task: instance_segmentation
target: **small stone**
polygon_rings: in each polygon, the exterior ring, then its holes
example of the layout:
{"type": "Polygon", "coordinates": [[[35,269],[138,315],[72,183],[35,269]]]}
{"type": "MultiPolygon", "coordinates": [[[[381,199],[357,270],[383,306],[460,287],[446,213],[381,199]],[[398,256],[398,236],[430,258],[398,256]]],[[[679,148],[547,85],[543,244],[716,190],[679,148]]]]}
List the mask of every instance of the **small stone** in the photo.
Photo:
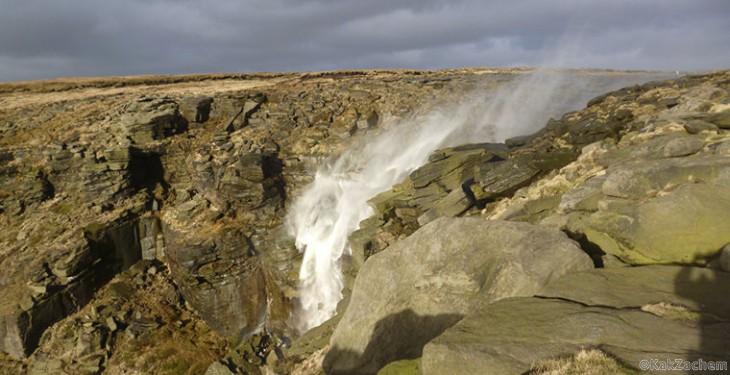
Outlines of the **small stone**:
{"type": "Polygon", "coordinates": [[[399,207],[394,210],[396,216],[404,220],[409,220],[411,221],[416,220],[419,214],[418,209],[413,207],[399,207]]]}
{"type": "Polygon", "coordinates": [[[714,150],[715,154],[720,155],[730,155],[730,141],[726,141],[716,145],[714,150]]]}
{"type": "Polygon", "coordinates": [[[208,368],[205,373],[205,375],[233,375],[233,373],[229,368],[219,361],[215,362],[213,362],[208,368]]]}
{"type": "Polygon", "coordinates": [[[33,296],[41,296],[47,293],[47,285],[43,284],[38,284],[29,282],[28,284],[27,282],[27,287],[30,289],[33,296]]]}
{"type": "Polygon", "coordinates": [[[106,320],[106,325],[112,333],[118,329],[118,326],[114,318],[112,317],[108,317],[106,320]]]}
{"type": "Polygon", "coordinates": [[[663,152],[664,157],[675,157],[686,156],[694,154],[701,150],[704,146],[704,142],[700,139],[693,137],[684,137],[680,138],[676,138],[669,141],[664,145],[663,152]]]}
{"type": "Polygon", "coordinates": [[[360,119],[356,122],[356,125],[357,129],[364,130],[372,128],[376,126],[379,120],[379,115],[375,112],[371,112],[370,114],[360,119]]]}
{"type": "Polygon", "coordinates": [[[29,310],[34,306],[34,302],[30,295],[24,295],[20,300],[18,303],[22,310],[29,310]]]}
{"type": "Polygon", "coordinates": [[[151,266],[147,271],[148,274],[154,276],[157,272],[157,268],[155,266],[151,266]]]}
{"type": "Polygon", "coordinates": [[[701,120],[689,120],[684,126],[685,130],[690,134],[697,134],[701,132],[706,131],[717,132],[718,128],[717,126],[711,123],[701,120]]]}
{"type": "Polygon", "coordinates": [[[128,314],[127,312],[121,311],[116,314],[116,321],[121,321],[121,322],[125,321],[125,319],[128,314]]]}
{"type": "Polygon", "coordinates": [[[131,339],[135,339],[136,338],[136,334],[130,329],[129,328],[124,331],[127,336],[131,339]]]}
{"type": "Polygon", "coordinates": [[[730,109],[726,109],[726,110],[709,114],[706,118],[707,121],[712,123],[723,129],[730,129],[730,109]]]}

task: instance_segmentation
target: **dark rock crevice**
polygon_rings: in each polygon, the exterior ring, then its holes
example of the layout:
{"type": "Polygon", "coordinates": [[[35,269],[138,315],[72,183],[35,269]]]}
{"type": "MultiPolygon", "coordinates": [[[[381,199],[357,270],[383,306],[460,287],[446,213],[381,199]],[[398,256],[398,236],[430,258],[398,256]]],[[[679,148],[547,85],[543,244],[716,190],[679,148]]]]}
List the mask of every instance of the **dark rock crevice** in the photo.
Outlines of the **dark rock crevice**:
{"type": "Polygon", "coordinates": [[[86,227],[85,236],[91,249],[91,256],[100,261],[97,265],[102,274],[108,275],[109,279],[114,275],[127,269],[138,261],[142,259],[142,253],[140,243],[139,222],[139,218],[132,218],[100,228],[94,227],[86,227]]]}
{"type": "Polygon", "coordinates": [[[606,256],[606,252],[602,250],[599,245],[595,243],[590,241],[585,234],[576,232],[572,232],[568,230],[563,231],[572,239],[577,242],[580,248],[590,257],[594,264],[595,268],[604,268],[604,261],[603,257],[606,256]]]}
{"type": "Polygon", "coordinates": [[[75,249],[63,257],[45,264],[46,276],[42,294],[33,298],[32,303],[18,310],[4,312],[2,317],[7,327],[1,331],[5,344],[2,349],[17,358],[25,357],[35,350],[43,334],[47,328],[86,305],[93,297],[94,293],[120,273],[135,264],[142,259],[140,231],[140,218],[135,216],[128,217],[104,224],[94,224],[86,227],[83,234],[83,239],[79,240],[75,249]]]}
{"type": "Polygon", "coordinates": [[[136,190],[144,190],[153,195],[158,185],[163,189],[162,193],[166,196],[170,186],[165,180],[165,168],[161,159],[161,154],[153,151],[145,151],[134,147],[129,150],[128,176],[131,187],[136,190]]]}

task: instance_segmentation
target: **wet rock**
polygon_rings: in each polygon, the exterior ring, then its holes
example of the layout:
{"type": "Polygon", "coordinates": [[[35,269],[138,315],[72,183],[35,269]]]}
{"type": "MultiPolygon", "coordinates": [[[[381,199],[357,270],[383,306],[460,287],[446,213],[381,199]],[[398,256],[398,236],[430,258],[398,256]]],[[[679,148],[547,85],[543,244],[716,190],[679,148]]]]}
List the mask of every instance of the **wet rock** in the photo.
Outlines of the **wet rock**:
{"type": "Polygon", "coordinates": [[[410,234],[420,226],[441,217],[452,217],[462,215],[478,203],[470,189],[478,165],[499,161],[508,156],[508,151],[506,145],[487,143],[483,144],[471,144],[437,150],[430,155],[428,163],[412,172],[406,180],[389,191],[384,192],[372,198],[369,203],[376,211],[375,216],[360,224],[361,229],[352,235],[351,243],[355,244],[353,252],[359,265],[363,253],[366,257],[384,249],[397,239],[410,234]],[[389,221],[392,216],[397,220],[389,221]],[[390,223],[389,229],[384,227],[390,223]]]}

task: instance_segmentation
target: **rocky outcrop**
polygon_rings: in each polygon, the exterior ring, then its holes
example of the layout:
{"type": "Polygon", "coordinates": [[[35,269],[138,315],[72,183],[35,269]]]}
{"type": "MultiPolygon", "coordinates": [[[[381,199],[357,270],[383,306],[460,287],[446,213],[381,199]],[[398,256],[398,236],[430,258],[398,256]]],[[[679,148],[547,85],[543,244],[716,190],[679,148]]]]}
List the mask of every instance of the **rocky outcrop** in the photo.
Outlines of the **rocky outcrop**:
{"type": "MultiPolygon", "coordinates": [[[[200,373],[211,361],[249,370],[268,360],[257,356],[254,363],[239,352],[259,331],[281,339],[283,349],[293,333],[287,323],[296,298],[300,256],[281,224],[289,202],[311,179],[319,161],[341,152],[359,138],[397,124],[420,107],[457,102],[476,87],[491,91],[525,71],[454,70],[438,72],[353,72],[140,78],[118,81],[30,84],[21,96],[0,88],[4,106],[0,109],[0,265],[0,350],[15,357],[0,356],[0,372],[17,368],[38,373],[157,372],[187,368],[200,373]]],[[[577,158],[584,146],[610,137],[621,150],[636,131],[637,143],[653,134],[645,125],[675,128],[695,137],[672,140],[652,160],[676,159],[677,168],[704,170],[686,195],[724,183],[724,170],[707,166],[728,152],[722,141],[727,123],[721,74],[629,88],[595,99],[587,109],[550,122],[544,131],[498,144],[463,145],[439,151],[394,190],[372,200],[378,214],[364,222],[351,239],[354,260],[349,277],[395,248],[411,233],[440,222],[440,217],[490,215],[559,227],[580,241],[585,250],[595,238],[591,231],[616,234],[589,219],[597,210],[568,190],[580,188],[591,198],[603,193],[602,185],[563,173],[586,160],[577,158]],[[565,177],[566,187],[521,202],[524,192],[554,178],[565,177]],[[569,196],[588,210],[560,211],[569,196]],[[676,110],[671,120],[656,114],[676,110]]],[[[421,322],[426,307],[456,317],[472,311],[469,295],[512,295],[483,277],[502,274],[492,265],[538,267],[538,276],[522,278],[524,295],[552,276],[534,260],[505,263],[480,252],[469,258],[484,264],[480,272],[452,248],[447,286],[431,276],[422,286],[456,305],[426,300],[427,293],[403,294],[402,311],[394,311],[393,325],[421,322]]],[[[657,249],[644,246],[644,232],[627,230],[632,242],[620,242],[614,254],[623,261],[655,255],[657,249]]],[[[310,345],[293,345],[298,357],[317,356],[305,366],[313,367],[328,355],[321,347],[340,317],[311,336],[310,345]]],[[[695,263],[724,264],[713,248],[724,239],[715,226],[710,237],[696,241],[695,263]]],[[[622,80],[642,81],[654,76],[646,73],[574,72],[591,77],[592,89],[622,80]]],[[[557,230],[550,230],[550,238],[585,256],[557,230]]],[[[638,211],[647,210],[644,198],[606,195],[606,199],[633,200],[638,211]]],[[[388,351],[374,354],[375,364],[401,356],[388,351]]],[[[717,214],[703,202],[680,207],[705,207],[700,216],[717,214]]],[[[648,199],[660,199],[668,191],[648,192],[648,199]]],[[[529,233],[544,232],[527,224],[517,224],[529,233]]],[[[425,335],[402,341],[424,344],[425,335]]],[[[300,368],[280,360],[281,369],[300,368]]],[[[329,364],[349,362],[347,355],[329,364]]],[[[665,257],[676,260],[678,252],[672,251],[665,257]]],[[[433,273],[440,268],[424,260],[433,273]]],[[[560,262],[549,267],[568,267],[560,262]]]]}
{"type": "Polygon", "coordinates": [[[114,373],[127,371],[149,373],[168,373],[182,370],[202,373],[209,363],[224,353],[226,341],[210,330],[193,311],[186,307],[181,295],[171,282],[168,270],[158,262],[142,261],[121,273],[112,281],[98,291],[92,301],[82,309],[50,328],[43,337],[40,347],[30,358],[27,373],[35,375],[50,374],[83,374],[114,373]]]}
{"type": "Polygon", "coordinates": [[[541,289],[544,284],[566,273],[594,268],[590,258],[572,241],[560,232],[524,223],[491,221],[475,218],[440,219],[426,225],[404,240],[398,242],[390,248],[369,258],[358,274],[349,305],[333,334],[324,367],[328,373],[375,373],[384,365],[394,360],[418,357],[424,344],[458,321],[470,311],[475,301],[480,299],[492,301],[514,296],[529,296],[541,289]]]}
{"type": "Polygon", "coordinates": [[[719,361],[728,356],[727,336],[730,332],[730,304],[721,296],[730,283],[730,274],[700,268],[669,266],[649,266],[642,267],[598,270],[567,275],[551,283],[535,297],[512,298],[485,304],[425,346],[421,361],[423,374],[467,373],[491,372],[509,374],[525,374],[538,361],[576,353],[585,348],[599,348],[631,368],[639,369],[641,360],[675,358],[690,360],[719,361]]]}
{"type": "MultiPolygon", "coordinates": [[[[531,222],[562,230],[576,240],[598,267],[614,268],[629,265],[683,263],[725,269],[726,222],[725,191],[727,175],[725,163],[727,135],[722,129],[728,94],[726,72],[630,87],[591,100],[587,108],[548,122],[545,128],[534,134],[507,140],[504,145],[487,144],[469,145],[437,151],[429,158],[429,162],[391,190],[373,198],[370,203],[377,213],[359,224],[360,228],[350,236],[353,261],[349,276],[358,275],[350,305],[356,302],[357,284],[374,259],[393,250],[405,252],[399,245],[418,235],[421,226],[443,216],[473,216],[481,212],[486,218],[531,222]]],[[[348,325],[350,310],[368,311],[364,304],[358,309],[349,307],[335,331],[323,368],[332,371],[351,371],[365,357],[377,364],[379,354],[400,342],[411,342],[410,334],[385,340],[386,344],[370,346],[366,344],[374,331],[400,335],[388,319],[389,329],[376,329],[374,322],[364,330],[348,325]],[[335,344],[340,334],[360,344],[356,350],[338,350],[335,344]],[[350,336],[341,332],[359,332],[350,336]]],[[[671,297],[668,291],[663,295],[668,302],[647,305],[650,311],[677,316],[695,316],[673,305],[689,302],[671,297]]],[[[399,315],[394,311],[393,320],[403,322],[421,321],[419,315],[404,311],[399,315]]],[[[624,311],[611,315],[614,308],[599,305],[595,308],[605,308],[609,320],[623,318],[624,311]]],[[[478,372],[476,368],[459,370],[441,368],[433,373],[478,372]]],[[[639,279],[626,277],[648,293],[656,293],[639,279]]],[[[683,348],[666,348],[661,350],[691,352],[691,343],[685,342],[683,348]]],[[[457,348],[447,354],[455,361],[463,356],[457,348]]],[[[654,327],[674,325],[660,320],[646,323],[654,327]]],[[[588,343],[562,355],[570,355],[592,345],[588,343]]],[[[488,309],[491,300],[470,309],[488,309]]],[[[465,341],[471,342],[486,334],[481,331],[465,341]]],[[[632,349],[639,353],[641,345],[654,345],[646,340],[632,349]]],[[[438,327],[440,323],[428,321],[420,325],[438,327]]],[[[521,351],[516,345],[505,357],[521,351]]],[[[561,304],[560,297],[555,297],[551,303],[561,304]]],[[[550,329],[550,318],[546,318],[545,329],[550,329]]],[[[380,269],[389,269],[388,265],[377,263],[380,269]]],[[[502,342],[489,343],[498,349],[502,342]]],[[[410,273],[408,267],[401,267],[403,273],[410,273]]],[[[368,295],[377,302],[380,295],[368,295]]],[[[615,327],[618,336],[624,328],[615,327]]],[[[548,336],[537,339],[544,344],[548,336]]]]}
{"type": "MultiPolygon", "coordinates": [[[[178,90],[173,80],[145,93],[134,87],[99,88],[91,98],[69,86],[56,100],[44,92],[37,98],[1,108],[0,221],[5,229],[0,235],[2,313],[3,327],[0,331],[1,350],[21,359],[35,349],[43,332],[55,322],[82,308],[105,283],[140,259],[166,261],[182,293],[215,329],[234,340],[265,324],[283,331],[296,282],[297,252],[290,243],[276,239],[286,196],[311,179],[310,162],[344,147],[337,126],[350,127],[350,135],[374,130],[386,114],[408,114],[427,94],[439,89],[415,75],[396,84],[403,90],[381,83],[382,76],[345,75],[341,81],[322,80],[316,75],[290,75],[297,85],[284,84],[262,90],[245,80],[245,89],[206,92],[178,90]]],[[[455,92],[471,84],[471,79],[455,75],[455,92]]],[[[15,104],[12,94],[3,96],[15,104]]]]}
{"type": "MultiPolygon", "coordinates": [[[[728,174],[725,145],[730,139],[713,121],[721,123],[728,91],[720,75],[701,83],[695,78],[687,78],[673,83],[644,85],[628,96],[625,90],[596,99],[586,110],[565,117],[559,122],[554,122],[546,128],[569,128],[570,122],[581,117],[591,118],[593,112],[609,110],[604,121],[615,123],[621,139],[607,138],[583,147],[576,161],[532,184],[517,191],[512,197],[487,206],[484,212],[490,218],[532,221],[562,228],[604,254],[606,259],[618,259],[625,264],[707,264],[712,262],[730,239],[727,234],[728,174]]],[[[513,153],[529,151],[530,147],[514,149],[513,153]]],[[[565,140],[570,140],[573,133],[567,132],[565,140]]]]}
{"type": "Polygon", "coordinates": [[[421,226],[440,217],[454,217],[476,212],[490,202],[510,195],[516,190],[573,160],[575,156],[572,152],[562,151],[539,153],[530,156],[512,155],[505,144],[470,144],[456,147],[437,150],[430,155],[428,163],[412,172],[406,180],[392,189],[371,199],[370,203],[376,211],[375,215],[363,221],[358,229],[350,237],[350,243],[356,266],[362,264],[369,256],[385,249],[397,240],[405,237],[421,226]]]}
{"type": "Polygon", "coordinates": [[[212,107],[213,98],[208,96],[196,96],[187,98],[181,101],[179,110],[183,117],[190,122],[198,123],[201,124],[209,120],[212,107]]]}
{"type": "Polygon", "coordinates": [[[726,224],[730,218],[727,213],[730,206],[730,158],[711,152],[697,153],[705,147],[705,139],[701,136],[690,136],[679,133],[659,136],[651,141],[638,146],[606,153],[602,158],[608,166],[604,175],[594,178],[590,185],[582,188],[580,198],[570,191],[561,203],[566,212],[573,212],[572,205],[590,213],[570,215],[567,227],[571,231],[583,233],[606,252],[630,264],[687,263],[700,262],[716,254],[730,239],[726,224]],[[679,151],[681,157],[676,156],[679,148],[690,146],[690,151],[679,151]],[[627,153],[624,161],[617,153],[627,153]]]}
{"type": "Polygon", "coordinates": [[[10,285],[2,290],[3,302],[0,313],[3,319],[0,349],[17,358],[22,358],[31,352],[36,346],[44,330],[54,323],[87,303],[92,297],[94,292],[108,281],[116,274],[128,268],[141,258],[139,235],[139,221],[133,217],[102,224],[96,223],[87,227],[83,233],[70,233],[58,239],[55,250],[40,269],[21,269],[14,272],[33,272],[33,278],[25,285],[10,285]]]}
{"type": "Polygon", "coordinates": [[[143,145],[156,140],[183,132],[187,129],[187,120],[180,114],[178,105],[174,100],[167,98],[161,98],[143,97],[125,107],[126,112],[120,117],[120,124],[125,131],[133,143],[143,145]]]}

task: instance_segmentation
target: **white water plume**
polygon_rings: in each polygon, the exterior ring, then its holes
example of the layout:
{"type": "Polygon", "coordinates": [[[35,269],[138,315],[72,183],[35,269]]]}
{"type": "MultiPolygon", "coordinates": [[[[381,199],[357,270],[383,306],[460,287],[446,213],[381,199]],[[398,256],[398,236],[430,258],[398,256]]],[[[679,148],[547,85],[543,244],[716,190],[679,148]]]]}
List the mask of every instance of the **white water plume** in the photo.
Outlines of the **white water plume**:
{"type": "Polygon", "coordinates": [[[588,75],[554,70],[527,74],[495,89],[477,90],[456,105],[437,107],[430,111],[395,124],[385,124],[382,132],[346,152],[337,159],[320,167],[313,182],[294,203],[288,215],[288,222],[291,234],[295,236],[297,248],[305,253],[300,271],[300,308],[297,318],[300,330],[305,331],[322,323],[334,315],[337,304],[342,299],[343,279],[339,264],[341,258],[350,251],[347,241],[349,235],[358,228],[359,222],[374,213],[367,200],[390,188],[427,161],[429,154],[438,148],[466,143],[503,141],[507,137],[529,133],[542,127],[549,117],[580,106],[591,96],[627,82],[600,83],[588,75]]]}

